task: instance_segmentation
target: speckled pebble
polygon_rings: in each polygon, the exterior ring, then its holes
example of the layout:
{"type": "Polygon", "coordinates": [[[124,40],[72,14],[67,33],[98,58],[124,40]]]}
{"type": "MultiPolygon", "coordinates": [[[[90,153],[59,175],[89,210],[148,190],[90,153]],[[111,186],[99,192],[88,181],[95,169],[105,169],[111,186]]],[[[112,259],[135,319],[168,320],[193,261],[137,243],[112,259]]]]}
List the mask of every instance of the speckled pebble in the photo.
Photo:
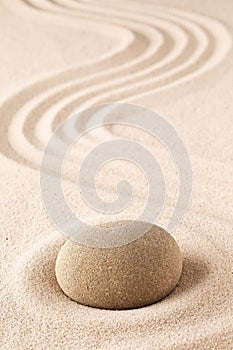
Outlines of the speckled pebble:
{"type": "MultiPolygon", "coordinates": [[[[62,290],[67,296],[81,304],[99,308],[114,309],[120,309],[137,308],[157,302],[169,294],[175,287],[180,279],[182,268],[182,258],[180,250],[176,242],[170,234],[160,227],[153,225],[144,235],[128,244],[119,247],[109,248],[94,248],[80,245],[71,240],[67,241],[62,247],[58,255],[56,263],[56,274],[57,280],[62,290]]],[[[131,231],[135,225],[135,230],[140,223],[136,221],[130,227],[131,231]]],[[[108,227],[113,227],[116,223],[108,223],[108,227]]],[[[125,225],[126,234],[129,226],[125,225]]]]}

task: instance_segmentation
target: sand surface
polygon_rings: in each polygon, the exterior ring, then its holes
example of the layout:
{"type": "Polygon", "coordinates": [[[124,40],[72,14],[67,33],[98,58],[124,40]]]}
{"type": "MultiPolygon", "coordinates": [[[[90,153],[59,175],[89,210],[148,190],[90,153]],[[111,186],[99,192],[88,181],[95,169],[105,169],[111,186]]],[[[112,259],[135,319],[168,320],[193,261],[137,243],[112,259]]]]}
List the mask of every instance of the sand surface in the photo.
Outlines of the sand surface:
{"type": "MultiPolygon", "coordinates": [[[[232,324],[233,304],[232,294],[233,286],[233,212],[232,207],[233,189],[232,104],[233,70],[232,60],[233,4],[231,0],[150,0],[90,1],[62,0],[2,0],[0,6],[0,40],[1,44],[0,65],[1,88],[0,95],[0,172],[1,274],[0,278],[1,314],[0,349],[112,349],[233,349],[233,328],[232,324]],[[124,311],[106,311],[82,306],[68,299],[62,292],[56,282],[54,270],[56,256],[65,238],[55,230],[42,206],[39,170],[43,150],[52,132],[60,122],[81,109],[96,104],[122,100],[147,106],[162,114],[177,130],[188,150],[193,168],[193,185],[192,200],[182,222],[172,233],[180,246],[184,257],[183,274],[178,286],[172,294],[161,302],[144,308],[124,311]]],[[[76,154],[75,160],[81,160],[90,148],[117,133],[134,139],[148,147],[157,157],[165,174],[166,182],[166,203],[159,224],[165,227],[174,205],[178,180],[175,168],[167,152],[148,135],[129,128],[116,127],[115,130],[97,130],[84,137],[73,151],[71,158],[76,154]]],[[[144,176],[136,166],[117,160],[102,169],[97,180],[98,191],[103,198],[115,199],[117,182],[126,176],[134,189],[132,203],[124,214],[123,218],[137,218],[146,197],[146,184],[144,176]]],[[[98,220],[92,211],[80,202],[76,183],[65,179],[63,186],[69,205],[87,220],[98,220]]],[[[71,168],[68,164],[65,173],[74,178],[80,162],[76,161],[71,168]]]]}

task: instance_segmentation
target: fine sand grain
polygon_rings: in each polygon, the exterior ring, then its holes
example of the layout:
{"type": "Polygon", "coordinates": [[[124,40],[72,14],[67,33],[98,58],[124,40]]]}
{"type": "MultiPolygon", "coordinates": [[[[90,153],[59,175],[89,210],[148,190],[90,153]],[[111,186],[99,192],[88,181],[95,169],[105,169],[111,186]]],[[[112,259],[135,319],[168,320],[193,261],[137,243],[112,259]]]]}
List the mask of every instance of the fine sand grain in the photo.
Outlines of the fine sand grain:
{"type": "MultiPolygon", "coordinates": [[[[0,348],[4,350],[13,349],[75,349],[125,349],[185,349],[212,349],[229,350],[233,348],[233,328],[232,324],[233,304],[232,292],[233,288],[233,214],[232,207],[233,189],[232,104],[233,70],[232,60],[233,4],[231,0],[149,0],[89,1],[67,0],[2,0],[0,6],[0,40],[1,44],[0,65],[1,86],[0,99],[0,172],[1,274],[0,278],[1,314],[0,348]],[[172,233],[183,254],[183,273],[176,290],[161,302],[139,309],[120,311],[102,310],[80,305],[66,297],[56,282],[55,271],[56,256],[66,239],[54,229],[43,208],[40,194],[39,171],[43,150],[53,130],[63,121],[76,112],[94,104],[123,100],[148,107],[162,114],[175,128],[187,147],[193,167],[193,187],[192,200],[182,222],[172,233]]],[[[146,147],[155,155],[163,170],[166,182],[166,197],[165,208],[157,224],[165,228],[173,209],[177,194],[178,182],[176,171],[167,151],[149,135],[130,127],[117,126],[107,129],[102,127],[87,134],[73,148],[67,158],[68,162],[64,162],[64,192],[71,208],[87,221],[97,223],[97,215],[81,201],[75,178],[81,161],[92,147],[119,134],[135,140],[146,147]]],[[[131,184],[133,191],[132,202],[125,212],[113,219],[135,219],[143,208],[147,197],[145,177],[135,165],[118,159],[102,168],[96,180],[99,195],[108,200],[116,200],[116,184],[125,177],[131,184]]]]}

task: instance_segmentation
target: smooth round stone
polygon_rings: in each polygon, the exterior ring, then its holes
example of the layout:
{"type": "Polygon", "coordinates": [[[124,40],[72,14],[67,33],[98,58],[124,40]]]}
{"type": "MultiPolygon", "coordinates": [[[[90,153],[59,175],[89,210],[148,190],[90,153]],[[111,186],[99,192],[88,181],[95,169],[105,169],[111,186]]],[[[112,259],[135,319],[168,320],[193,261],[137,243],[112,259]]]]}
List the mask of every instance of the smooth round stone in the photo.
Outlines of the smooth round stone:
{"type": "MultiPolygon", "coordinates": [[[[109,309],[125,309],[142,307],[156,302],[167,296],[176,286],[180,278],[182,270],[182,256],[179,247],[173,237],[163,229],[157,226],[153,225],[148,231],[139,238],[123,246],[110,248],[96,248],[80,245],[74,241],[70,240],[63,245],[58,255],[56,263],[56,275],[58,283],[65,294],[70,298],[81,304],[87,305],[93,307],[109,309]]],[[[140,222],[135,221],[129,230],[136,229],[140,222]]],[[[117,223],[108,223],[106,227],[114,227],[117,223]]],[[[125,228],[127,235],[127,225],[120,224],[125,228]]]]}

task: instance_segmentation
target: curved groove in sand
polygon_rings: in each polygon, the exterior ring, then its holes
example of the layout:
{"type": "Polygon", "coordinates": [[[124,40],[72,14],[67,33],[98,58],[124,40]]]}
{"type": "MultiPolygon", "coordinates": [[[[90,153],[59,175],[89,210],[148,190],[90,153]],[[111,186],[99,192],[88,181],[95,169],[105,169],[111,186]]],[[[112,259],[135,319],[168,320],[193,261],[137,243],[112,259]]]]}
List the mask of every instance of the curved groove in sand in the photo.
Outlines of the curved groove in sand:
{"type": "MultiPolygon", "coordinates": [[[[130,21],[131,25],[129,29],[134,36],[134,40],[125,50],[134,51],[132,45],[143,47],[144,52],[137,52],[135,57],[118,67],[114,63],[114,59],[111,58],[111,67],[103,70],[101,62],[93,65],[93,69],[99,73],[90,74],[86,77],[80,77],[80,68],[59,74],[52,78],[35,84],[31,87],[30,92],[26,89],[8,101],[7,106],[15,104],[15,99],[21,102],[11,115],[12,122],[8,126],[8,139],[4,146],[9,142],[12,149],[10,154],[17,153],[22,161],[26,161],[36,167],[40,164],[41,151],[54,129],[58,124],[76,111],[88,107],[93,104],[104,103],[109,100],[113,101],[128,100],[147,93],[161,90],[196,76],[201,72],[217,64],[224,56],[229,47],[230,43],[227,32],[221,24],[211,19],[198,15],[194,15],[178,10],[174,10],[158,7],[155,18],[151,14],[141,15],[133,14],[130,21]],[[226,39],[222,45],[219,38],[224,34],[226,39]],[[74,75],[78,75],[79,79],[73,79],[74,75]],[[136,31],[139,27],[142,32],[136,31]],[[141,42],[147,43],[144,47],[141,42]]],[[[124,20],[118,18],[119,12],[107,9],[111,20],[116,25],[126,25],[124,20]]],[[[120,60],[124,60],[124,56],[121,52],[120,60]]],[[[89,19],[91,10],[88,7],[88,17],[89,19]]],[[[57,7],[57,1],[52,3],[57,7]]],[[[94,7],[95,12],[101,12],[94,7]]],[[[79,9],[80,3],[76,3],[79,9]]]]}
{"type": "MultiPolygon", "coordinates": [[[[164,60],[158,60],[162,50],[164,54],[163,46],[152,58],[155,63],[150,65],[148,68],[141,68],[141,64],[135,66],[134,73],[129,74],[129,72],[134,67],[125,67],[128,71],[128,75],[124,77],[124,71],[120,72],[119,68],[116,73],[120,78],[114,78],[113,69],[109,72],[104,72],[97,77],[94,73],[93,79],[82,81],[79,79],[67,89],[62,91],[62,98],[58,98],[61,91],[57,94],[47,97],[51,102],[51,109],[43,110],[43,117],[39,119],[36,116],[41,108],[38,105],[31,114],[31,118],[28,116],[27,120],[31,122],[31,125],[35,124],[32,119],[38,120],[35,133],[39,140],[43,134],[43,139],[39,141],[43,145],[47,142],[52,132],[52,125],[54,124],[53,128],[56,128],[60,121],[64,119],[64,111],[67,117],[75,112],[74,111],[83,99],[89,95],[95,94],[100,88],[103,91],[108,91],[108,89],[114,89],[118,86],[127,85],[128,82],[132,83],[136,82],[136,79],[140,80],[144,79],[145,73],[150,74],[154,72],[157,67],[157,73],[159,76],[159,67],[162,71],[162,66],[166,66],[166,62],[173,62],[183,54],[185,40],[187,39],[183,35],[183,39],[177,46],[177,50],[169,52],[164,60]],[[102,83],[103,80],[110,81],[109,87],[107,83],[102,83]],[[76,93],[78,89],[82,89],[80,93],[76,93]],[[99,80],[101,84],[96,84],[99,80]],[[93,86],[94,80],[95,81],[94,88],[93,86]],[[41,132],[42,128],[44,132],[41,132]]],[[[180,31],[173,26],[173,30],[175,34],[180,31]]],[[[166,35],[166,42],[172,41],[166,33],[166,35]]],[[[24,132],[26,136],[27,131],[27,127],[25,124],[24,132]]],[[[144,60],[143,66],[147,65],[144,60]]],[[[181,39],[182,37],[182,31],[181,34],[181,39]]]]}
{"type": "MultiPolygon", "coordinates": [[[[185,78],[201,66],[206,65],[209,59],[213,59],[216,38],[210,33],[212,26],[207,29],[202,25],[195,23],[203,17],[174,10],[173,11],[159,8],[154,19],[150,15],[144,16],[132,14],[131,19],[131,30],[134,34],[139,26],[143,33],[138,32],[134,43],[139,44],[148,36],[147,45],[147,50],[140,55],[118,67],[112,67],[84,78],[70,79],[71,71],[66,77],[66,72],[61,76],[56,76],[43,82],[36,84],[30,91],[31,96],[27,98],[28,89],[19,93],[21,105],[14,109],[14,117],[7,130],[8,141],[13,151],[30,163],[37,167],[40,162],[43,147],[53,131],[59,123],[77,110],[88,107],[92,104],[103,103],[110,99],[116,101],[121,100],[123,95],[124,100],[152,91],[160,90],[172,84],[176,84],[180,79],[185,78]],[[184,15],[195,20],[191,22],[184,18],[184,15]],[[152,40],[153,34],[158,39],[158,43],[152,40]],[[55,83],[63,77],[62,84],[55,83]],[[25,102],[22,97],[26,93],[25,102]],[[128,74],[124,75],[127,70],[128,74]]],[[[123,20],[118,18],[119,12],[106,10],[113,16],[112,22],[127,25],[123,20]]],[[[215,28],[224,30],[215,20],[215,28]]],[[[75,73],[79,73],[79,67],[75,73]]],[[[129,46],[131,52],[133,47],[129,46]]],[[[12,102],[16,102],[14,97],[12,102]]],[[[204,18],[206,23],[208,19],[204,18]]]]}

